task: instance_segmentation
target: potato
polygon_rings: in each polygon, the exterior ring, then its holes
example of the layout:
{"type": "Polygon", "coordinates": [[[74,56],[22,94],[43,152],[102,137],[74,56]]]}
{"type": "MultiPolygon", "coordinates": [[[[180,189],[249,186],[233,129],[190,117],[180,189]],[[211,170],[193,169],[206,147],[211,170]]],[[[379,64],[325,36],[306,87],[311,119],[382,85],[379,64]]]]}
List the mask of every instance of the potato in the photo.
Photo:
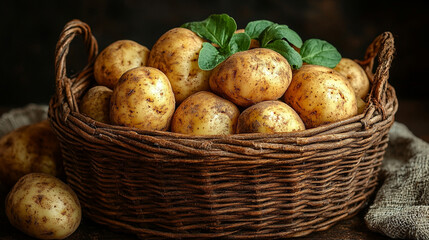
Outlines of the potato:
{"type": "Polygon", "coordinates": [[[51,127],[48,120],[43,120],[43,121],[21,127],[3,136],[0,140],[0,181],[8,188],[12,187],[20,177],[32,172],[41,172],[53,175],[59,177],[63,176],[63,170],[61,152],[58,140],[51,127]]]}
{"type": "Polygon", "coordinates": [[[294,109],[293,109],[285,103],[280,101],[275,100],[273,101],[264,101],[251,106],[244,110],[240,115],[238,119],[237,128],[237,133],[266,133],[287,132],[291,132],[295,131],[306,130],[303,122],[294,109]]]}
{"type": "Polygon", "coordinates": [[[81,207],[78,199],[76,195],[70,187],[60,180],[48,174],[40,173],[30,173],[19,179],[7,196],[5,202],[5,211],[8,219],[13,226],[30,236],[40,239],[63,239],[72,234],[79,226],[81,219],[81,207]]]}
{"type": "Polygon", "coordinates": [[[165,74],[159,70],[151,67],[139,67],[130,70],[123,74],[113,92],[111,99],[110,117],[112,124],[138,128],[144,130],[168,130],[172,116],[175,110],[175,100],[173,91],[169,81],[165,74]]]}
{"type": "Polygon", "coordinates": [[[298,70],[294,71],[291,83],[284,96],[284,101],[293,108],[294,108],[305,124],[306,128],[311,128],[345,119],[353,116],[357,114],[357,105],[355,93],[350,84],[344,76],[330,68],[308,64],[303,66],[298,70]]]}
{"type": "Polygon", "coordinates": [[[86,115],[97,121],[109,124],[110,122],[110,99],[113,92],[112,90],[104,86],[96,86],[89,89],[87,93],[83,97],[81,101],[79,108],[81,113],[86,115]]]}
{"type": "Polygon", "coordinates": [[[172,86],[175,96],[176,103],[179,104],[186,98],[196,92],[205,90],[209,90],[209,86],[208,79],[211,71],[200,70],[198,63],[199,51],[201,50],[204,40],[190,30],[183,28],[175,28],[168,31],[161,36],[154,45],[151,50],[148,61],[148,66],[159,69],[166,74],[172,86]]]}
{"type": "Polygon", "coordinates": [[[200,91],[190,96],[181,103],[174,113],[171,125],[171,131],[173,132],[196,135],[227,135],[235,133],[236,126],[238,117],[240,113],[239,109],[232,103],[210,92],[204,91],[200,91]]]}
{"type": "Polygon", "coordinates": [[[128,70],[133,68],[142,66],[146,66],[150,50],[146,47],[134,41],[130,40],[118,40],[105,48],[97,57],[94,64],[94,75],[96,82],[100,85],[113,89],[117,83],[122,74],[128,70]]]}
{"type": "Polygon", "coordinates": [[[281,97],[289,86],[292,76],[291,67],[285,58],[278,53],[272,50],[264,48],[256,48],[250,50],[239,52],[232,55],[219,65],[213,70],[209,80],[210,86],[213,92],[229,100],[238,106],[247,107],[256,103],[267,100],[275,100],[281,97]]]}
{"type": "Polygon", "coordinates": [[[347,58],[342,58],[335,68],[333,69],[345,76],[350,83],[356,94],[356,96],[364,100],[365,100],[367,95],[368,95],[370,87],[370,83],[368,78],[363,68],[357,63],[351,59],[347,58]]]}
{"type": "Polygon", "coordinates": [[[357,102],[357,106],[358,110],[357,113],[360,114],[364,112],[366,107],[366,102],[362,99],[358,97],[356,98],[357,102]]]}

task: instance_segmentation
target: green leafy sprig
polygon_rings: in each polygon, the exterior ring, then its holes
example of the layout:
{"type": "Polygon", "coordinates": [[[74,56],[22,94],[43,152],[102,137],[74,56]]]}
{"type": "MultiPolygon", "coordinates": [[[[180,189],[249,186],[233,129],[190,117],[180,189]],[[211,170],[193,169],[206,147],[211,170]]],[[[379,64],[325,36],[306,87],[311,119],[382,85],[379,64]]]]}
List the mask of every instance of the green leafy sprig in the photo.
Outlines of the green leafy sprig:
{"type": "Polygon", "coordinates": [[[209,41],[204,43],[199,55],[198,63],[200,68],[204,70],[210,70],[214,68],[233,54],[237,52],[248,50],[252,39],[256,39],[262,48],[269,48],[279,53],[286,58],[293,69],[298,69],[302,66],[303,62],[334,68],[341,59],[341,55],[334,46],[326,41],[318,39],[309,39],[303,42],[299,35],[286,25],[282,25],[266,20],[260,20],[249,22],[246,27],[244,33],[235,33],[237,26],[235,20],[226,14],[213,14],[203,21],[187,23],[181,26],[190,29],[199,36],[209,41]]]}
{"type": "Polygon", "coordinates": [[[281,25],[265,20],[260,20],[256,21],[249,22],[244,31],[249,34],[252,38],[258,40],[261,48],[268,48],[273,50],[279,53],[286,58],[290,65],[295,69],[302,67],[302,59],[300,55],[291,45],[291,44],[297,47],[297,48],[301,48],[302,44],[303,44],[301,39],[297,33],[285,25],[281,25]]]}
{"type": "Polygon", "coordinates": [[[237,29],[236,23],[234,19],[226,14],[213,14],[203,21],[186,23],[180,27],[189,28],[199,36],[209,41],[204,43],[199,55],[198,63],[200,68],[204,70],[211,70],[230,56],[236,52],[248,50],[250,46],[251,38],[245,33],[234,34],[237,29]],[[216,44],[219,47],[215,47],[212,43],[216,44]]]}
{"type": "Polygon", "coordinates": [[[300,51],[301,56],[303,61],[310,64],[320,65],[328,67],[333,68],[338,64],[342,57],[335,47],[326,41],[318,39],[307,39],[304,43],[300,51]]]}

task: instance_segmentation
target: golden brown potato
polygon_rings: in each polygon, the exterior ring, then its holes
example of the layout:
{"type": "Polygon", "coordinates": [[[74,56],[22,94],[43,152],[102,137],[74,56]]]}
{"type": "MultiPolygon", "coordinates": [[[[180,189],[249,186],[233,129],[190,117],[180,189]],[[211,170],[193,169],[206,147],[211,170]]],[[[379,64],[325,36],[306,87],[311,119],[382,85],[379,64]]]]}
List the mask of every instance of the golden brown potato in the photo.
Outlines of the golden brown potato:
{"type": "Polygon", "coordinates": [[[130,40],[118,40],[105,48],[97,57],[94,64],[94,77],[98,84],[113,89],[121,76],[124,73],[128,70],[133,68],[142,66],[146,66],[150,50],[146,47],[134,41],[130,40]]]}
{"type": "Polygon", "coordinates": [[[217,94],[231,101],[239,106],[246,107],[262,101],[279,99],[283,95],[290,83],[292,76],[291,67],[285,58],[278,53],[272,50],[264,48],[256,48],[250,50],[239,52],[232,55],[213,70],[209,80],[211,89],[217,94]]]}
{"type": "Polygon", "coordinates": [[[284,96],[284,101],[293,108],[294,108],[305,124],[306,128],[311,128],[345,119],[353,116],[357,114],[357,105],[355,93],[350,84],[344,76],[332,69],[308,64],[303,66],[298,70],[294,71],[291,83],[284,96]]]}
{"type": "Polygon", "coordinates": [[[333,69],[345,76],[350,83],[356,94],[356,96],[364,100],[365,100],[367,95],[368,95],[370,87],[370,83],[368,78],[363,68],[357,63],[351,59],[347,58],[342,58],[335,68],[333,69]]]}
{"type": "Polygon", "coordinates": [[[54,176],[61,177],[63,173],[61,152],[58,140],[51,127],[48,120],[43,120],[43,121],[21,127],[7,134],[0,139],[0,181],[8,188],[15,184],[18,179],[26,174],[34,172],[41,172],[53,175],[54,176]]]}
{"type": "Polygon", "coordinates": [[[357,106],[358,110],[357,113],[360,114],[364,112],[366,107],[366,102],[360,98],[358,97],[356,98],[357,102],[357,106]]]}
{"type": "Polygon", "coordinates": [[[77,197],[70,187],[60,180],[50,175],[41,173],[30,173],[19,179],[7,196],[5,202],[5,212],[11,224],[18,229],[30,236],[40,239],[63,239],[72,234],[79,226],[81,219],[81,207],[77,197]]]}
{"type": "Polygon", "coordinates": [[[200,91],[190,96],[179,105],[174,114],[171,124],[171,131],[173,132],[196,135],[227,135],[235,133],[236,126],[238,117],[240,113],[239,109],[231,102],[216,95],[210,92],[204,91],[200,91]]]}
{"type": "Polygon", "coordinates": [[[237,128],[237,133],[266,133],[287,132],[291,132],[295,131],[306,130],[303,122],[294,109],[293,109],[285,103],[280,101],[274,100],[276,101],[264,101],[251,106],[244,110],[240,115],[238,119],[237,128]]]}
{"type": "Polygon", "coordinates": [[[95,86],[88,90],[88,91],[81,100],[79,109],[81,113],[86,115],[97,121],[105,123],[110,123],[110,99],[113,92],[112,90],[104,86],[95,86]]]}
{"type": "Polygon", "coordinates": [[[186,98],[196,92],[205,90],[209,90],[208,79],[211,71],[205,71],[200,69],[198,63],[199,51],[201,50],[204,40],[189,29],[181,28],[175,28],[168,31],[159,38],[152,48],[148,61],[148,66],[156,68],[160,70],[166,74],[172,86],[177,104],[179,104],[186,98]]]}
{"type": "Polygon", "coordinates": [[[166,75],[159,70],[151,67],[139,67],[130,70],[123,74],[113,92],[111,99],[110,121],[114,124],[138,128],[144,130],[168,130],[172,116],[175,110],[175,100],[173,91],[166,75]]]}

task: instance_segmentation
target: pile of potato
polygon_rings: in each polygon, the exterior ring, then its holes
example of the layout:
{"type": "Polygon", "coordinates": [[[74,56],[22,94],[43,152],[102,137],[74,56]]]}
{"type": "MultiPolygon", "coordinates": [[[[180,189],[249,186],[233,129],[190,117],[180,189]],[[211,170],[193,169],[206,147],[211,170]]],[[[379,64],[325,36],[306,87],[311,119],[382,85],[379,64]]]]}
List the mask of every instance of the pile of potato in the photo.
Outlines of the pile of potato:
{"type": "Polygon", "coordinates": [[[94,76],[97,84],[87,92],[80,102],[80,111],[94,120],[110,124],[132,127],[144,130],[157,130],[196,135],[225,135],[243,133],[266,133],[298,131],[349,118],[363,111],[370,86],[370,82],[361,66],[352,60],[343,58],[334,69],[317,65],[305,64],[300,69],[292,70],[288,62],[282,55],[268,48],[258,48],[258,44],[254,42],[249,50],[238,52],[229,57],[212,70],[207,71],[199,69],[198,58],[204,40],[192,31],[185,28],[174,28],[162,35],[150,50],[146,47],[130,40],[119,40],[106,47],[98,56],[94,65],[94,76]]]}

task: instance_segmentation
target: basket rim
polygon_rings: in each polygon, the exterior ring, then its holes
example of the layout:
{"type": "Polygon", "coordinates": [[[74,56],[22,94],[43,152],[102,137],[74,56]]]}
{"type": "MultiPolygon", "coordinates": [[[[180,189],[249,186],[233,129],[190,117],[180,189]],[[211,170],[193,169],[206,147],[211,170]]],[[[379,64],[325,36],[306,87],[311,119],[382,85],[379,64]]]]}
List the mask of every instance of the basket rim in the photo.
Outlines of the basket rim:
{"type": "MultiPolygon", "coordinates": [[[[394,122],[394,116],[398,106],[394,88],[389,86],[388,90],[390,98],[386,119],[382,118],[381,114],[377,114],[369,119],[370,125],[363,124],[364,114],[330,125],[329,128],[319,127],[316,134],[309,134],[305,130],[298,132],[270,134],[259,133],[255,134],[208,136],[197,136],[160,131],[141,131],[120,126],[118,131],[110,125],[101,124],[79,113],[71,113],[65,122],[61,122],[63,118],[56,119],[51,115],[54,111],[50,109],[50,115],[51,123],[58,135],[71,134],[75,140],[83,143],[100,145],[98,149],[100,154],[108,156],[111,147],[118,150],[111,156],[115,158],[122,156],[148,162],[166,161],[170,163],[199,164],[203,161],[210,160],[207,164],[221,164],[227,162],[241,166],[252,164],[271,164],[278,165],[290,160],[280,160],[282,154],[290,154],[296,156],[297,161],[308,161],[308,154],[316,154],[319,160],[324,158],[318,155],[325,150],[332,148],[331,150],[349,146],[351,144],[350,139],[363,139],[367,142],[373,141],[379,135],[378,130],[389,128],[394,122]],[[126,155],[123,151],[127,151],[126,155]]],[[[344,154],[340,150],[338,154],[344,154]]]]}

